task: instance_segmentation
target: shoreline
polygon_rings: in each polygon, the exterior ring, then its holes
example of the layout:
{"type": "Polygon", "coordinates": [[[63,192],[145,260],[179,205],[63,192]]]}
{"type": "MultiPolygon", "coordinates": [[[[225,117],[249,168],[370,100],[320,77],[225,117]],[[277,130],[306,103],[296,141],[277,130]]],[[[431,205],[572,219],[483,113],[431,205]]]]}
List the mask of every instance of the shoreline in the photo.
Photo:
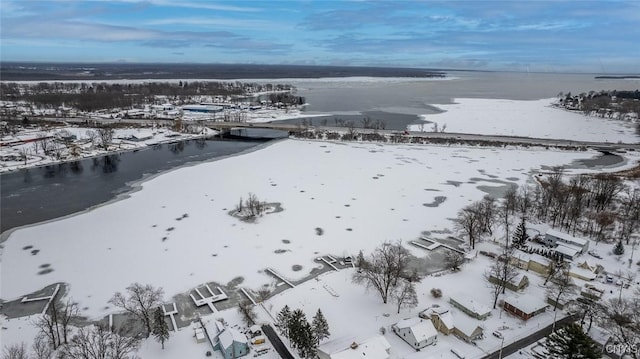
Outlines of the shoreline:
{"type": "MultiPolygon", "coordinates": [[[[1,233],[0,234],[0,265],[2,262],[2,245],[10,236],[14,232],[18,230],[54,222],[74,217],[89,212],[98,208],[112,204],[129,198],[131,194],[138,192],[142,189],[144,183],[157,177],[180,169],[194,166],[200,164],[231,158],[260,150],[286,139],[276,139],[260,144],[249,149],[238,152],[230,155],[226,155],[202,161],[190,162],[185,163],[177,167],[168,170],[153,174],[146,174],[138,180],[124,184],[130,189],[123,192],[116,194],[115,197],[105,202],[94,205],[83,210],[59,217],[54,218],[47,220],[11,228],[1,233]]],[[[148,149],[148,147],[141,150],[148,149]]]]}

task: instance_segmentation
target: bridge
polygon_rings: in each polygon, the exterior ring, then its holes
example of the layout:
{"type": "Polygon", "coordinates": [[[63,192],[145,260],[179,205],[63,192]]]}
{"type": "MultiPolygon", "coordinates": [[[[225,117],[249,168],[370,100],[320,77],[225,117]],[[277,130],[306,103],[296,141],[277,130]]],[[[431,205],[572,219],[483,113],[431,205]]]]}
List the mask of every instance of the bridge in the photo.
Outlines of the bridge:
{"type": "MultiPolygon", "coordinates": [[[[520,136],[489,135],[462,133],[438,132],[398,131],[400,130],[353,128],[358,133],[376,133],[389,136],[396,135],[442,140],[456,140],[462,142],[495,142],[507,144],[522,145],[552,146],[555,147],[584,147],[605,153],[618,152],[628,150],[633,151],[640,150],[640,143],[624,143],[581,141],[558,139],[537,138],[520,136]]],[[[258,128],[285,131],[291,134],[309,129],[318,131],[337,132],[348,132],[348,127],[316,126],[306,127],[298,124],[284,123],[216,122],[209,121],[202,124],[208,127],[223,132],[228,132],[232,129],[251,128],[258,128]]]]}

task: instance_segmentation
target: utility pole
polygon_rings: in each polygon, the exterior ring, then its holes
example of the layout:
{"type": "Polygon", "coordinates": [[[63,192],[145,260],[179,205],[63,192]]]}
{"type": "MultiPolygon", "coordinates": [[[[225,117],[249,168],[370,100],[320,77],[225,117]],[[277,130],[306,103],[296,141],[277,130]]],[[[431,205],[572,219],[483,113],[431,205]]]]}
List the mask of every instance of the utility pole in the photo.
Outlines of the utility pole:
{"type": "Polygon", "coordinates": [[[504,342],[504,336],[501,341],[501,345],[499,353],[499,359],[502,359],[503,346],[504,342]]]}

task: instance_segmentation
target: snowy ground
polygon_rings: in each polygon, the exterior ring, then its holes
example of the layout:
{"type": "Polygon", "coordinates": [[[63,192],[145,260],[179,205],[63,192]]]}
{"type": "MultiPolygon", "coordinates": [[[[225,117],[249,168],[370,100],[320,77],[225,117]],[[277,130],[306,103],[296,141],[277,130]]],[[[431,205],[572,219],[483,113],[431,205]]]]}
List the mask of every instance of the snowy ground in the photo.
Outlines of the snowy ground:
{"type": "Polygon", "coordinates": [[[76,216],[15,231],[3,245],[2,266],[2,298],[10,300],[58,281],[70,283],[70,296],[81,303],[82,314],[96,318],[113,311],[106,303],[113,293],[136,281],[163,287],[169,296],[186,291],[200,283],[215,281],[224,284],[237,277],[244,277],[243,287],[257,288],[272,281],[262,270],[270,266],[289,278],[301,278],[318,265],[312,260],[320,254],[355,254],[359,250],[369,251],[385,240],[414,240],[425,230],[443,230],[451,227],[450,221],[463,206],[482,197],[486,191],[499,192],[510,183],[520,184],[543,165],[564,165],[575,159],[592,157],[595,153],[427,146],[329,143],[285,140],[259,151],[177,170],[157,177],[141,184],[142,189],[125,199],[76,216]],[[285,211],[267,215],[254,223],[245,223],[228,215],[241,197],[247,198],[248,191],[254,193],[262,200],[281,203],[285,211]],[[447,198],[437,207],[428,207],[439,195],[447,198]],[[39,275],[43,264],[49,264],[50,273],[39,275]],[[37,256],[23,249],[26,245],[39,250],[37,256]],[[316,226],[325,230],[322,236],[316,235],[316,226]]]}
{"type": "MultiPolygon", "coordinates": [[[[446,125],[446,132],[494,135],[521,136],[556,139],[561,138],[578,141],[617,142],[635,143],[640,140],[632,124],[624,121],[586,116],[549,106],[557,99],[546,99],[531,101],[523,101],[499,99],[483,99],[457,98],[454,104],[438,105],[445,112],[437,114],[422,115],[423,120],[438,123],[439,127],[446,125]]],[[[411,131],[432,131],[433,124],[409,125],[411,131]]]]}
{"type": "MultiPolygon", "coordinates": [[[[391,145],[284,140],[255,152],[175,170],[141,183],[141,190],[120,201],[69,218],[14,231],[2,245],[1,298],[11,300],[58,281],[70,283],[70,296],[81,304],[81,314],[96,319],[115,310],[106,304],[111,295],[135,281],[164,287],[166,299],[208,281],[224,283],[243,276],[242,286],[256,289],[265,284],[273,284],[273,279],[263,272],[269,266],[291,279],[301,278],[318,265],[313,258],[329,253],[336,255],[354,254],[361,249],[368,252],[386,240],[415,240],[424,230],[434,231],[450,229],[458,209],[490,192],[499,193],[509,184],[521,184],[547,166],[561,165],[596,156],[594,152],[580,152],[411,145],[391,145]],[[267,215],[250,225],[228,215],[241,196],[246,198],[248,192],[254,193],[262,200],[281,203],[284,211],[267,215]],[[48,264],[52,272],[40,275],[42,264],[48,264]],[[436,197],[447,197],[435,207],[436,197]],[[324,229],[322,237],[316,234],[316,227],[324,229]],[[34,256],[26,248],[40,250],[34,256]]],[[[420,306],[397,315],[392,304],[383,305],[378,296],[350,283],[350,270],[331,272],[278,295],[266,303],[273,314],[286,304],[304,309],[309,317],[320,307],[332,326],[333,337],[349,334],[364,336],[376,334],[381,326],[388,327],[399,319],[414,315],[434,303],[445,303],[450,295],[476,293],[478,299],[490,304],[489,290],[481,276],[488,263],[486,258],[478,257],[460,273],[426,278],[418,287],[420,306]],[[444,292],[443,299],[433,300],[428,291],[436,286],[444,292]],[[340,296],[332,296],[325,284],[340,296]]],[[[498,349],[501,342],[490,333],[503,325],[508,326],[505,337],[512,341],[549,323],[553,315],[548,313],[524,323],[494,309],[491,319],[480,323],[485,328],[485,337],[476,348],[453,337],[439,336],[438,345],[424,349],[434,357],[451,358],[450,347],[460,348],[472,358],[498,349]]],[[[152,341],[143,342],[141,357],[172,357],[172,353],[192,352],[195,356],[206,349],[194,341],[187,327],[172,338],[164,352],[152,341]]],[[[3,345],[21,340],[30,341],[34,333],[26,317],[3,322],[3,345]]],[[[414,351],[387,329],[394,358],[415,357],[414,351]]],[[[527,294],[540,296],[543,290],[536,275],[532,273],[527,294]]],[[[233,323],[239,323],[235,308],[219,313],[233,323]]],[[[427,250],[407,246],[417,257],[428,258],[427,250]]],[[[617,261],[606,257],[602,248],[606,268],[617,261]]],[[[493,243],[482,243],[481,248],[492,250],[493,243]]],[[[261,320],[268,321],[267,314],[259,310],[261,320]]]]}

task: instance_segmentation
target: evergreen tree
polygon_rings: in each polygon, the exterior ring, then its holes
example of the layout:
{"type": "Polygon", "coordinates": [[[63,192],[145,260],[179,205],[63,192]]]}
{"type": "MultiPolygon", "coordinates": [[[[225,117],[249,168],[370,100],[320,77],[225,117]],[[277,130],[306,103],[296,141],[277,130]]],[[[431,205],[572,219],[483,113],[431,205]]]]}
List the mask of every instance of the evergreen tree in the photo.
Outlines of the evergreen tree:
{"type": "Polygon", "coordinates": [[[288,323],[288,337],[292,346],[297,349],[303,342],[304,340],[304,323],[307,322],[306,316],[301,309],[295,309],[291,314],[288,323]]]}
{"type": "Polygon", "coordinates": [[[624,254],[624,247],[622,241],[618,241],[616,245],[615,245],[613,249],[613,253],[616,255],[620,255],[624,254]]]}
{"type": "Polygon", "coordinates": [[[529,237],[526,230],[526,226],[524,221],[521,221],[521,222],[516,228],[513,234],[512,243],[514,247],[518,248],[523,245],[525,245],[529,238],[529,237]]]}
{"type": "Polygon", "coordinates": [[[161,307],[157,307],[154,313],[152,332],[153,336],[161,343],[163,350],[164,348],[164,343],[168,340],[170,335],[168,325],[165,320],[163,311],[161,307]]]}
{"type": "Polygon", "coordinates": [[[545,349],[545,358],[570,359],[592,359],[601,358],[601,354],[594,340],[584,333],[580,326],[574,323],[572,323],[550,334],[546,339],[543,345],[545,349]]]}
{"type": "Polygon", "coordinates": [[[318,345],[320,341],[330,336],[329,326],[323,314],[319,308],[317,312],[314,316],[312,320],[312,328],[316,341],[316,345],[318,345]]]}
{"type": "Polygon", "coordinates": [[[289,328],[291,316],[292,314],[288,305],[285,305],[277,315],[277,321],[276,325],[279,330],[280,334],[289,339],[289,328]]]}

